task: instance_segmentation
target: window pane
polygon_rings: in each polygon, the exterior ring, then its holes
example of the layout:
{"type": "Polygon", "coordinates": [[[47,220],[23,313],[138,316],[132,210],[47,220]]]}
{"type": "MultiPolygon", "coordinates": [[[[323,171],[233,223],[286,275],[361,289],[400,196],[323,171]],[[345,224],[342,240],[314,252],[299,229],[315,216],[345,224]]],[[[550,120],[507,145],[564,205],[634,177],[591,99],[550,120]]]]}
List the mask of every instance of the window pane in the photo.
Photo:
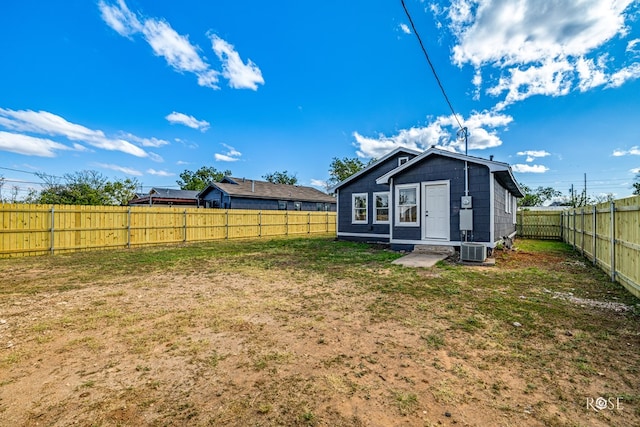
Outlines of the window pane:
{"type": "Polygon", "coordinates": [[[399,192],[399,204],[402,205],[415,205],[416,203],[416,189],[414,188],[409,188],[407,189],[400,189],[399,192]]]}
{"type": "Polygon", "coordinates": [[[382,209],[377,209],[377,213],[376,218],[377,221],[387,221],[389,220],[388,213],[388,209],[386,208],[382,209]]]}
{"type": "Polygon", "coordinates": [[[388,206],[388,195],[376,195],[376,207],[379,208],[387,208],[388,206]]]}
{"type": "Polygon", "coordinates": [[[356,196],[355,199],[355,208],[357,209],[366,208],[366,198],[364,197],[356,196]]]}
{"type": "Polygon", "coordinates": [[[402,205],[399,209],[399,213],[400,217],[399,218],[400,222],[405,222],[410,223],[417,222],[417,207],[415,206],[406,207],[402,205]]]}

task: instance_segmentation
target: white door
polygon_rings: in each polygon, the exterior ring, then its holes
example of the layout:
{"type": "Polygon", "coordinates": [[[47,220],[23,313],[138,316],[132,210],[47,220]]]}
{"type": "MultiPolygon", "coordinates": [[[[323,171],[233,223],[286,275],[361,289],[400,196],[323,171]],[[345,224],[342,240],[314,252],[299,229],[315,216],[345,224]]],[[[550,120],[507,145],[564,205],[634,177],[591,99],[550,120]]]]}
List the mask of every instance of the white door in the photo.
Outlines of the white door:
{"type": "Polygon", "coordinates": [[[425,240],[433,239],[449,241],[450,237],[449,198],[449,182],[437,182],[435,183],[423,183],[423,201],[424,211],[423,234],[425,240]]]}

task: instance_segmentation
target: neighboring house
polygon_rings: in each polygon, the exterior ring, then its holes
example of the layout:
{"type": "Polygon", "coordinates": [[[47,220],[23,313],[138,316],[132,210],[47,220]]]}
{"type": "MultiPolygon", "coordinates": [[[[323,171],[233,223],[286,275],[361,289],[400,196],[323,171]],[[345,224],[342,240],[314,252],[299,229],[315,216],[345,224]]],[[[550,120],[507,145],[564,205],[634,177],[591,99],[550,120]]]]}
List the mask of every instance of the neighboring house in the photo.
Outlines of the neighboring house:
{"type": "Polygon", "coordinates": [[[220,182],[212,183],[197,195],[201,205],[210,208],[237,209],[272,210],[336,211],[336,201],[334,197],[311,187],[282,184],[238,178],[226,177],[220,182]]]}
{"type": "Polygon", "coordinates": [[[140,195],[129,202],[129,205],[168,206],[178,206],[197,207],[199,206],[197,197],[198,191],[186,190],[181,190],[153,187],[147,195],[140,195]]]}
{"type": "Polygon", "coordinates": [[[403,148],[398,148],[361,171],[333,187],[338,199],[337,233],[338,239],[390,243],[392,248],[412,250],[415,245],[460,246],[462,242],[478,242],[491,249],[505,237],[514,237],[516,229],[516,199],[524,196],[516,181],[508,164],[433,148],[421,153],[403,148]]]}

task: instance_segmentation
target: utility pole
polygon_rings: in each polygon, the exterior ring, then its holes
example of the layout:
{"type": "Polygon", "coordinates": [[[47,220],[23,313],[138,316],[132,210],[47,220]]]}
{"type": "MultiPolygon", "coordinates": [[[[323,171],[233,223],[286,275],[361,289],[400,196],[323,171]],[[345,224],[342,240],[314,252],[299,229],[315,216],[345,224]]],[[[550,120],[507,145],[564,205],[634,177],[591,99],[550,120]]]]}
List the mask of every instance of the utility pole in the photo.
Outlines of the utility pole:
{"type": "Polygon", "coordinates": [[[572,184],[569,190],[570,191],[571,199],[571,205],[572,207],[576,207],[575,199],[574,194],[574,185],[572,184]]]}

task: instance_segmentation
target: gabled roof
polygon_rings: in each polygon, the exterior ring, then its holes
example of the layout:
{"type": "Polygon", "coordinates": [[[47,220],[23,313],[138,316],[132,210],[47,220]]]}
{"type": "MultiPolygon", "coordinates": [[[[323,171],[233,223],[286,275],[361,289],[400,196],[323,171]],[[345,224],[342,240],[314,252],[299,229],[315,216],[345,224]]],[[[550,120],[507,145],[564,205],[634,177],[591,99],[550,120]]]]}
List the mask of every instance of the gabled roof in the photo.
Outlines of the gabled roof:
{"type": "Polygon", "coordinates": [[[437,155],[484,165],[488,167],[491,173],[493,173],[501,183],[506,188],[516,197],[525,197],[513,175],[509,164],[453,152],[432,147],[409,161],[383,175],[376,180],[376,184],[389,184],[389,179],[406,169],[410,168],[430,156],[437,155]]]}
{"type": "Polygon", "coordinates": [[[335,198],[316,189],[311,187],[295,185],[279,184],[242,178],[225,177],[221,182],[212,183],[197,195],[203,197],[214,188],[216,188],[230,196],[235,197],[267,199],[288,200],[314,202],[332,203],[336,202],[335,198]]]}
{"type": "Polygon", "coordinates": [[[330,189],[331,192],[335,192],[339,188],[352,181],[363,174],[368,172],[372,170],[381,164],[388,159],[399,153],[404,153],[413,155],[418,156],[422,152],[411,149],[403,147],[398,147],[373,163],[342,181],[330,189]]]}

